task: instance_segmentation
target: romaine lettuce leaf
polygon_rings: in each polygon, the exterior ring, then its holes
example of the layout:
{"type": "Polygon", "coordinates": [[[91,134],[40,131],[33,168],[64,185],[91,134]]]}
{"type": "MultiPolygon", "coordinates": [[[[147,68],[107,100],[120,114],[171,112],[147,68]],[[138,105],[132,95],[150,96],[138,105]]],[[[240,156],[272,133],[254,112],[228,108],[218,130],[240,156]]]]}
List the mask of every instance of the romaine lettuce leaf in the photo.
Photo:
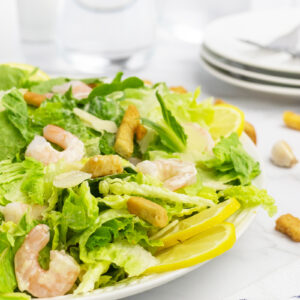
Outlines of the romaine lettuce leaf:
{"type": "Polygon", "coordinates": [[[61,85],[69,81],[69,79],[60,77],[56,78],[53,78],[46,81],[43,81],[31,87],[31,91],[36,93],[43,94],[50,92],[51,92],[52,88],[57,85],[61,85]]]}
{"type": "Polygon", "coordinates": [[[83,268],[85,272],[82,278],[81,282],[74,292],[75,296],[76,295],[89,292],[97,288],[97,283],[99,280],[101,275],[107,272],[109,268],[110,264],[109,262],[105,261],[100,262],[93,264],[91,264],[83,265],[82,270],[83,268]]]}
{"type": "Polygon", "coordinates": [[[2,105],[5,107],[7,116],[10,121],[20,132],[24,138],[27,142],[31,140],[33,136],[32,132],[29,131],[28,125],[28,118],[27,105],[24,99],[22,94],[17,90],[14,90],[9,93],[4,95],[1,100],[2,105]]]}
{"type": "Polygon", "coordinates": [[[0,296],[2,292],[3,293],[9,293],[14,291],[14,290],[17,286],[14,269],[14,265],[13,261],[14,257],[13,250],[11,245],[7,238],[7,234],[3,232],[0,232],[0,279],[1,277],[0,284],[0,296]]]}
{"type": "Polygon", "coordinates": [[[246,208],[250,208],[255,207],[260,205],[267,211],[270,216],[272,216],[276,213],[277,209],[274,198],[268,195],[267,191],[263,189],[259,189],[252,185],[248,186],[236,186],[230,187],[218,193],[219,197],[222,197],[226,199],[232,197],[237,199],[241,203],[242,207],[246,208]]]}
{"type": "Polygon", "coordinates": [[[225,138],[221,138],[220,142],[213,148],[214,157],[203,161],[203,164],[208,168],[213,170],[220,179],[224,182],[232,183],[236,183],[244,185],[251,183],[251,180],[260,174],[259,163],[254,160],[244,149],[236,133],[232,133],[229,137],[225,138]]]}
{"type": "Polygon", "coordinates": [[[0,299],[3,300],[30,300],[31,298],[30,296],[24,293],[9,293],[1,294],[0,292],[0,299]]]}
{"type": "Polygon", "coordinates": [[[120,241],[111,243],[104,247],[88,252],[87,257],[89,260],[96,261],[105,261],[113,263],[120,267],[124,268],[129,277],[141,275],[147,268],[157,264],[157,260],[152,256],[150,252],[146,251],[145,249],[138,245],[134,245],[130,244],[126,241],[120,241]]]}
{"type": "Polygon", "coordinates": [[[64,200],[64,204],[62,210],[62,217],[67,227],[71,228],[73,230],[78,231],[85,229],[94,223],[95,219],[97,218],[99,209],[98,210],[97,200],[90,192],[89,186],[87,182],[83,182],[80,186],[72,189],[68,189],[68,196],[64,200]]]}
{"type": "Polygon", "coordinates": [[[29,74],[27,71],[16,68],[11,67],[7,65],[0,65],[0,90],[8,90],[15,87],[17,88],[21,88],[25,86],[25,84],[28,79],[29,74]]]}
{"type": "Polygon", "coordinates": [[[1,113],[0,111],[0,137],[1,135],[0,146],[1,149],[0,154],[0,160],[13,159],[16,155],[20,153],[21,149],[22,149],[26,146],[26,142],[25,140],[17,128],[12,124],[8,118],[6,111],[2,111],[1,113]]]}
{"type": "Polygon", "coordinates": [[[8,202],[21,201],[26,202],[32,204],[43,204],[47,197],[46,194],[46,190],[44,180],[44,167],[41,163],[30,158],[27,158],[23,161],[14,163],[9,160],[4,160],[0,162],[0,203],[5,204],[8,202]]]}
{"type": "Polygon", "coordinates": [[[215,205],[214,201],[196,196],[190,196],[170,191],[166,189],[161,187],[144,184],[139,184],[135,182],[130,182],[116,178],[116,179],[109,179],[104,180],[99,183],[99,190],[101,194],[106,195],[110,194],[119,195],[126,195],[139,196],[152,199],[159,199],[168,203],[173,203],[188,204],[196,206],[199,208],[204,208],[215,205]]]}
{"type": "Polygon", "coordinates": [[[97,87],[93,89],[89,96],[89,100],[97,96],[105,96],[110,94],[116,91],[120,91],[124,90],[128,88],[140,88],[144,86],[144,82],[140,79],[136,77],[129,77],[122,81],[122,77],[123,73],[119,71],[111,83],[107,83],[101,84],[97,87]]]}

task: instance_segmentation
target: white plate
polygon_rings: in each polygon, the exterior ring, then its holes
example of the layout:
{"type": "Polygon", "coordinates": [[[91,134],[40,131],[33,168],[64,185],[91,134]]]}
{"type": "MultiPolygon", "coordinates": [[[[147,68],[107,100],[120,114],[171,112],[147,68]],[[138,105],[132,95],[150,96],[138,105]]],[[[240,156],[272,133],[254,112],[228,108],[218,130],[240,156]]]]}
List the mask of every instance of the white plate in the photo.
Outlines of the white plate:
{"type": "MultiPolygon", "coordinates": [[[[195,266],[170,272],[145,276],[127,281],[116,285],[96,290],[91,293],[81,296],[74,296],[70,295],[50,298],[42,298],[42,300],[68,300],[72,299],[85,300],[109,300],[118,299],[143,292],[164,284],[188,273],[200,267],[209,261],[204,262],[195,266]]],[[[248,209],[239,212],[230,217],[229,221],[235,225],[237,238],[239,238],[245,231],[254,219],[256,213],[254,209],[248,209]]],[[[261,188],[263,187],[264,177],[262,160],[259,155],[256,147],[248,137],[244,133],[241,137],[241,141],[249,154],[261,164],[262,174],[255,179],[254,184],[261,188]]]]}
{"type": "Polygon", "coordinates": [[[300,10],[295,9],[293,10],[265,11],[244,13],[230,16],[219,19],[210,24],[206,29],[204,35],[204,45],[213,52],[225,58],[245,65],[273,71],[290,73],[300,75],[300,59],[292,59],[287,53],[275,53],[270,51],[258,49],[259,48],[238,41],[239,38],[246,39],[265,44],[286,33],[300,23],[300,10]]]}
{"type": "Polygon", "coordinates": [[[287,96],[295,96],[300,97],[300,88],[286,87],[277,85],[273,85],[265,81],[256,80],[236,74],[232,73],[217,67],[203,59],[201,61],[204,68],[210,73],[221,80],[236,86],[248,89],[271,94],[275,94],[287,96]]]}
{"type": "Polygon", "coordinates": [[[258,71],[260,70],[254,71],[256,69],[250,69],[245,66],[241,64],[233,63],[231,61],[216,55],[210,51],[205,47],[201,47],[201,55],[205,60],[211,64],[220,68],[239,75],[245,76],[249,78],[270,82],[271,84],[275,84],[292,86],[296,86],[300,87],[300,78],[297,79],[272,75],[260,72],[258,71]]]}

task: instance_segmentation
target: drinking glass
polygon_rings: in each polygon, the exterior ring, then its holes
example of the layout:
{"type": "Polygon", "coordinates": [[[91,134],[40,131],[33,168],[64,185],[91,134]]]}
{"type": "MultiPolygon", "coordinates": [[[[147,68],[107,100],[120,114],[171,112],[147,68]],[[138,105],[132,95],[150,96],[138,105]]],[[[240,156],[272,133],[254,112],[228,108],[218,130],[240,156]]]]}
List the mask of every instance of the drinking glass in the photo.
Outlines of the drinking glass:
{"type": "Polygon", "coordinates": [[[130,70],[135,70],[141,68],[147,62],[152,51],[155,39],[156,20],[155,1],[151,0],[64,0],[61,4],[58,22],[58,45],[59,51],[63,58],[73,66],[79,70],[91,73],[104,73],[109,74],[121,69],[130,70]]]}

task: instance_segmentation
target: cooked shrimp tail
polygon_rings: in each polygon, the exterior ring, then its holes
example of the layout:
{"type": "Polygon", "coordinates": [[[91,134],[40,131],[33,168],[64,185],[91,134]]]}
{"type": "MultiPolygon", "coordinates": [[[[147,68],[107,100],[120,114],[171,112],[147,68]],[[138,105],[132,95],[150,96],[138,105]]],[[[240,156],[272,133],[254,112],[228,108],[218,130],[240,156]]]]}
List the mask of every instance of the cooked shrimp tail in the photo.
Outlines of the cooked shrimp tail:
{"type": "Polygon", "coordinates": [[[73,286],[80,272],[80,267],[74,259],[63,251],[52,250],[50,253],[50,260],[49,269],[47,270],[42,269],[38,261],[39,252],[46,246],[50,238],[49,229],[47,225],[40,224],[33,228],[26,237],[22,245],[16,253],[14,261],[15,263],[15,271],[18,284],[18,288],[22,291],[26,290],[27,291],[34,296],[39,298],[60,296],[66,294],[73,286]]]}
{"type": "Polygon", "coordinates": [[[72,162],[81,160],[84,155],[85,151],[83,142],[81,141],[75,136],[69,132],[57,126],[53,125],[48,125],[44,128],[43,133],[44,137],[39,136],[35,136],[32,142],[29,144],[25,153],[25,156],[32,157],[37,160],[43,162],[44,164],[55,163],[64,158],[68,162],[72,162]],[[64,149],[63,151],[59,151],[55,150],[47,140],[58,145],[64,149]]]}

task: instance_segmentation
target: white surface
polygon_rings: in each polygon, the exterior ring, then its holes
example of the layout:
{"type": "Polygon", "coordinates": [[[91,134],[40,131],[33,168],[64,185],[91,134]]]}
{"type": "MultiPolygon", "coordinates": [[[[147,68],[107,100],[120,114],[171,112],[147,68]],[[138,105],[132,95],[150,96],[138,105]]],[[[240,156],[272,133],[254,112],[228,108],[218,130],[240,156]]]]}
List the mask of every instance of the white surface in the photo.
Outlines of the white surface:
{"type": "Polygon", "coordinates": [[[247,89],[273,94],[283,95],[296,96],[300,97],[300,88],[289,87],[285,87],[272,84],[265,84],[262,82],[257,81],[257,82],[248,81],[247,79],[241,78],[237,76],[232,76],[232,74],[226,72],[226,70],[220,69],[209,63],[205,59],[201,59],[201,63],[206,70],[214,76],[230,84],[247,89]]]}
{"type": "Polygon", "coordinates": [[[300,74],[300,59],[292,59],[287,53],[276,53],[265,50],[237,41],[241,38],[264,44],[267,44],[276,38],[290,31],[298,25],[300,21],[300,10],[295,9],[293,10],[283,10],[263,12],[244,13],[231,16],[220,19],[209,25],[205,31],[204,40],[204,44],[211,50],[217,54],[240,63],[248,65],[276,71],[286,72],[300,74]]]}
{"type": "Polygon", "coordinates": [[[216,56],[211,53],[206,49],[202,46],[200,56],[206,60],[206,61],[215,66],[235,74],[245,76],[253,79],[267,81],[271,84],[276,85],[277,83],[282,84],[298,86],[299,88],[300,84],[300,78],[298,79],[289,78],[285,77],[275,76],[259,72],[255,72],[251,70],[251,71],[244,68],[246,66],[242,65],[238,66],[233,65],[228,61],[222,58],[222,59],[216,56]]]}
{"type": "MultiPolygon", "coordinates": [[[[135,74],[144,78],[154,81],[165,81],[170,85],[182,85],[191,90],[201,85],[202,93],[200,100],[213,95],[240,107],[245,112],[247,120],[251,122],[256,128],[258,137],[258,150],[262,156],[266,167],[266,180],[269,193],[275,197],[278,205],[278,215],[270,219],[265,212],[259,211],[255,220],[231,250],[195,271],[167,284],[144,293],[127,298],[126,300],[151,300],[155,299],[164,300],[237,300],[241,299],[254,300],[274,300],[274,294],[280,295],[280,300],[284,300],[296,295],[300,295],[299,274],[294,272],[299,270],[299,244],[293,242],[274,230],[274,222],[277,216],[288,212],[300,217],[299,187],[300,179],[300,166],[296,165],[293,169],[283,169],[273,166],[268,159],[272,145],[280,139],[284,139],[290,144],[299,160],[300,157],[300,132],[288,129],[283,125],[282,116],[283,111],[290,110],[300,113],[299,103],[297,98],[281,96],[272,96],[242,89],[224,83],[208,74],[198,63],[199,48],[195,46],[169,41],[159,43],[154,56],[147,68],[135,74]],[[253,294],[258,289],[253,287],[268,278],[273,278],[263,293],[253,294]],[[288,273],[295,275],[296,281],[283,277],[288,273]]],[[[1,4],[13,2],[5,0],[0,0],[0,12],[1,16],[0,37],[6,43],[1,44],[0,55],[0,61],[17,61],[21,56],[20,47],[13,46],[16,37],[12,34],[15,28],[15,17],[10,9],[5,10],[1,4]]],[[[41,61],[47,60],[43,54],[38,52],[34,55],[41,61]]]]}

